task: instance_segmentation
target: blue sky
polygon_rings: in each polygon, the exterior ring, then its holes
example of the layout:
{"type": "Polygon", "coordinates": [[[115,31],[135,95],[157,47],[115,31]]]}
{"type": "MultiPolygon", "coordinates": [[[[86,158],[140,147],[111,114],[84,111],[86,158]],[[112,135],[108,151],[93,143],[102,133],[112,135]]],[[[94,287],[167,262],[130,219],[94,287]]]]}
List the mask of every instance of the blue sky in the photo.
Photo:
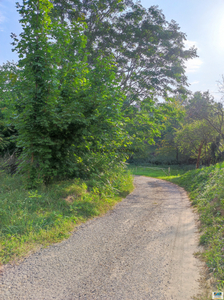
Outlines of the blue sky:
{"type": "MultiPolygon", "coordinates": [[[[192,60],[187,63],[187,73],[191,91],[205,91],[209,90],[218,101],[221,98],[218,92],[217,81],[221,80],[221,77],[224,73],[224,0],[157,0],[153,1],[145,0],[141,0],[141,4],[147,8],[153,5],[158,5],[163,12],[168,22],[172,19],[178,23],[181,31],[187,34],[187,38],[186,47],[194,45],[198,48],[198,52],[199,58],[192,60]]],[[[17,55],[11,51],[12,46],[10,45],[11,41],[10,34],[12,32],[18,34],[22,31],[18,21],[19,17],[15,7],[15,0],[0,0],[0,64],[9,60],[13,60],[17,61],[17,55]]]]}
{"type": "Polygon", "coordinates": [[[205,91],[209,90],[218,101],[220,99],[220,95],[218,92],[217,81],[221,81],[221,75],[224,74],[224,0],[158,0],[152,1],[146,0],[142,0],[141,3],[144,7],[149,7],[153,5],[158,5],[163,12],[168,21],[175,20],[179,25],[181,31],[187,34],[187,41],[186,46],[194,45],[197,46],[199,58],[192,60],[187,63],[187,72],[188,80],[191,84],[190,88],[193,92],[198,91],[205,91]]]}

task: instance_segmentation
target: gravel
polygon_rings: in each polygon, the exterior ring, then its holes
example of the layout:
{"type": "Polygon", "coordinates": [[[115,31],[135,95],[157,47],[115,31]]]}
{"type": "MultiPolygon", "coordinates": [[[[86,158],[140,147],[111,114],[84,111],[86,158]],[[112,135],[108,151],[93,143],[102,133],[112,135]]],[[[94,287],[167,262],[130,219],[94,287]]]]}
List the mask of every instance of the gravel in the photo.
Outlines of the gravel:
{"type": "Polygon", "coordinates": [[[18,266],[6,265],[0,277],[0,299],[48,300],[99,299],[146,299],[157,300],[182,299],[187,300],[198,293],[201,264],[192,254],[198,250],[198,236],[196,224],[196,217],[190,205],[186,192],[175,185],[158,179],[135,176],[135,190],[111,211],[102,217],[95,218],[78,227],[68,240],[41,250],[27,258],[18,266]]]}

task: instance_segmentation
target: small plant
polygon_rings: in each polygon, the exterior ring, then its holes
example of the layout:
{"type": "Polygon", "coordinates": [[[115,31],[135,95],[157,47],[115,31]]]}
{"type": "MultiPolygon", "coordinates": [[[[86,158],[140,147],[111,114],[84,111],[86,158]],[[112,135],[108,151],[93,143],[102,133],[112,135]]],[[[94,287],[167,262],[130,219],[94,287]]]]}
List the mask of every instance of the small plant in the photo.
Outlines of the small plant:
{"type": "Polygon", "coordinates": [[[29,196],[29,198],[41,198],[42,196],[43,195],[39,195],[37,189],[36,191],[32,191],[28,192],[29,196]]]}

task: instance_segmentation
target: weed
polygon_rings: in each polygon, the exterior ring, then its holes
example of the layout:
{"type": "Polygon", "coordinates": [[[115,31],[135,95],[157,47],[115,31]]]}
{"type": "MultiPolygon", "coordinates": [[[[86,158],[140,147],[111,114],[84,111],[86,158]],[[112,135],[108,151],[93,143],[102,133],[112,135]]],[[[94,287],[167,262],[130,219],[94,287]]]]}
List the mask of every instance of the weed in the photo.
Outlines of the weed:
{"type": "Polygon", "coordinates": [[[88,181],[84,181],[80,179],[76,179],[53,183],[47,187],[43,185],[37,189],[28,191],[24,187],[24,180],[23,176],[19,175],[10,176],[5,173],[0,173],[0,264],[4,264],[10,262],[15,261],[25,256],[32,251],[67,238],[76,225],[89,219],[95,216],[101,215],[110,209],[125,196],[133,190],[132,176],[126,171],[121,169],[112,172],[103,179],[99,177],[88,181]]]}

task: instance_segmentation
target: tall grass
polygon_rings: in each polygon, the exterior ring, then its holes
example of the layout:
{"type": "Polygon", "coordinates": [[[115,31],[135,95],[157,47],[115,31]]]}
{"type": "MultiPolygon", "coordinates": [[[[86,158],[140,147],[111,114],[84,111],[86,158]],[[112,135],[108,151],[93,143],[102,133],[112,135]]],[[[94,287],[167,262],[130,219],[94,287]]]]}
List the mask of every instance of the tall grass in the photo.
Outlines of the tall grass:
{"type": "Polygon", "coordinates": [[[55,183],[47,187],[42,185],[38,189],[32,190],[26,190],[24,187],[24,178],[20,174],[12,177],[2,172],[0,174],[0,264],[15,261],[27,255],[30,251],[34,251],[40,247],[48,245],[52,243],[58,242],[68,237],[76,225],[89,219],[103,214],[110,209],[119,201],[133,190],[132,175],[120,167],[104,176],[92,178],[89,180],[74,179],[55,183]]]}

